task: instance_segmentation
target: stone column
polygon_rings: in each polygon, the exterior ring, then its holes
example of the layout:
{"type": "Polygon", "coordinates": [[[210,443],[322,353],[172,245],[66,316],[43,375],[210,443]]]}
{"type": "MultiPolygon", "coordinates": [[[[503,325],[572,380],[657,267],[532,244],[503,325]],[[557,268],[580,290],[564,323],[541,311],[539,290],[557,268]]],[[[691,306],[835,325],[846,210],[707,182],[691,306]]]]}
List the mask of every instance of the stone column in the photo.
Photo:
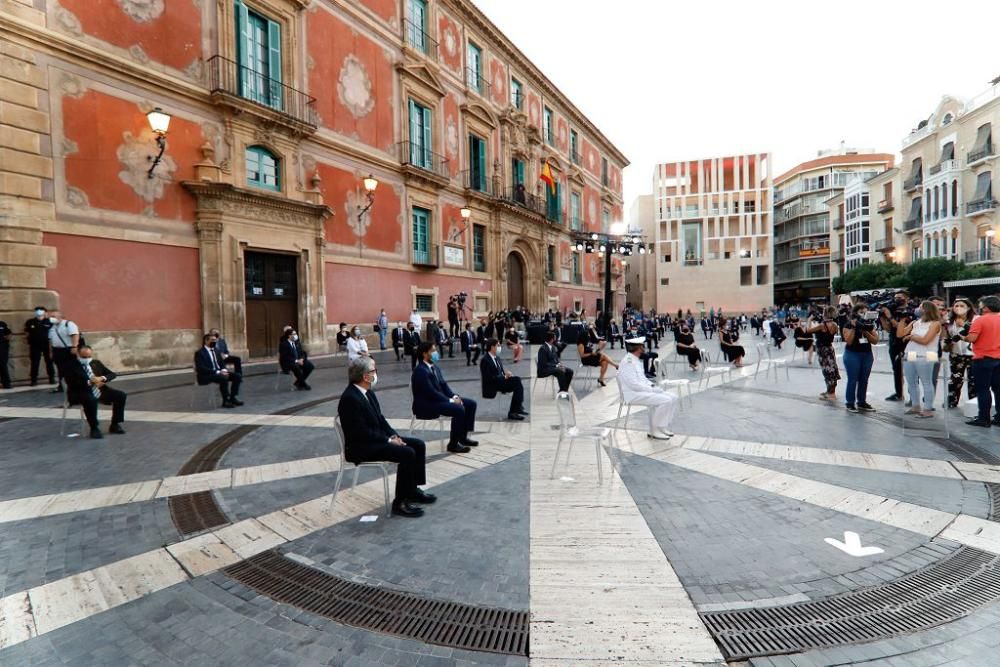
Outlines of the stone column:
{"type": "MultiPolygon", "coordinates": [[[[38,64],[34,53],[9,41],[0,41],[0,318],[8,323],[15,332],[20,332],[35,305],[58,308],[58,294],[46,288],[46,270],[56,264],[56,249],[42,245],[44,224],[55,217],[53,197],[50,121],[47,96],[48,77],[45,69],[38,64]]],[[[11,354],[15,361],[13,377],[21,380],[28,376],[27,346],[22,336],[16,336],[12,342],[11,354]]]]}

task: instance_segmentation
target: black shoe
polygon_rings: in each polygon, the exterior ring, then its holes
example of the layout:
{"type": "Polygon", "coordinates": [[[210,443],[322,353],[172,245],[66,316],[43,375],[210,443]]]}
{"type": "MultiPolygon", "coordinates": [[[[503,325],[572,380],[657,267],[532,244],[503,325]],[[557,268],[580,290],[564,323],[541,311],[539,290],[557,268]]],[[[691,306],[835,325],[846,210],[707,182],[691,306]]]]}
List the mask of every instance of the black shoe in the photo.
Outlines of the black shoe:
{"type": "Polygon", "coordinates": [[[431,504],[435,503],[437,499],[435,495],[425,492],[418,488],[407,498],[407,502],[412,503],[431,504]]]}
{"type": "Polygon", "coordinates": [[[1000,426],[1000,416],[994,416],[994,417],[991,422],[992,424],[996,426],[1000,426]]]}
{"type": "Polygon", "coordinates": [[[91,428],[89,437],[92,439],[103,439],[103,435],[98,428],[91,428]]]}
{"type": "Polygon", "coordinates": [[[411,505],[405,501],[395,500],[392,505],[392,515],[410,518],[415,518],[423,516],[424,512],[422,508],[411,505]]]}
{"type": "Polygon", "coordinates": [[[461,444],[470,447],[474,447],[479,445],[479,442],[467,437],[460,441],[461,444]]]}
{"type": "Polygon", "coordinates": [[[243,406],[245,402],[243,402],[236,397],[235,396],[229,401],[235,406],[243,406]]]}
{"type": "Polygon", "coordinates": [[[966,421],[966,425],[978,427],[989,428],[992,426],[991,422],[988,420],[980,419],[978,416],[977,418],[966,421]]]}
{"type": "Polygon", "coordinates": [[[849,412],[854,413],[858,413],[859,409],[853,404],[847,404],[845,409],[849,412]]]}
{"type": "Polygon", "coordinates": [[[63,391],[61,386],[58,387],[53,389],[48,392],[54,394],[61,393],[63,391]]]}
{"type": "Polygon", "coordinates": [[[115,423],[110,425],[109,429],[109,433],[114,434],[125,434],[125,431],[120,424],[115,423]]]}
{"type": "Polygon", "coordinates": [[[873,412],[877,410],[874,407],[867,403],[858,403],[858,409],[862,412],[873,412]]]}
{"type": "Polygon", "coordinates": [[[227,400],[222,403],[222,407],[227,409],[231,409],[236,407],[232,402],[227,400]]]}
{"type": "Polygon", "coordinates": [[[5,384],[7,385],[3,385],[3,389],[11,389],[13,388],[11,384],[5,384]]]}
{"type": "Polygon", "coordinates": [[[312,388],[311,387],[308,383],[304,382],[303,382],[301,386],[302,389],[309,391],[311,391],[312,388]]]}
{"type": "Polygon", "coordinates": [[[520,415],[524,417],[529,416],[529,413],[524,409],[522,408],[516,411],[519,415],[520,415]]]}
{"type": "Polygon", "coordinates": [[[508,414],[507,418],[508,420],[517,421],[523,421],[524,417],[517,413],[513,413],[513,412],[508,414]]]}
{"type": "Polygon", "coordinates": [[[37,386],[37,379],[30,381],[30,386],[32,387],[37,386]]]}
{"type": "Polygon", "coordinates": [[[892,402],[896,402],[900,401],[902,397],[898,395],[894,394],[889,396],[884,399],[886,401],[892,402]]]}
{"type": "Polygon", "coordinates": [[[468,453],[470,450],[470,448],[456,442],[448,443],[447,451],[454,453],[468,453]]]}

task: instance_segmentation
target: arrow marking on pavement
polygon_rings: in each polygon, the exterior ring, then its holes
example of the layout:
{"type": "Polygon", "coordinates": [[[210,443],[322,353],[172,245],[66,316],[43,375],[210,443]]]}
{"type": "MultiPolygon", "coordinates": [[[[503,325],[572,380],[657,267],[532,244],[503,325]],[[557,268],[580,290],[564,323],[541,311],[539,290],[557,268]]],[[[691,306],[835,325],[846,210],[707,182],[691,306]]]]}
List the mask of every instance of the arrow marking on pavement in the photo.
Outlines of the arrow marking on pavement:
{"type": "Polygon", "coordinates": [[[844,531],[844,541],[842,542],[834,538],[824,538],[826,543],[843,551],[849,555],[856,557],[860,557],[878,554],[884,552],[882,548],[871,546],[867,547],[863,547],[858,534],[851,531],[844,531]]]}

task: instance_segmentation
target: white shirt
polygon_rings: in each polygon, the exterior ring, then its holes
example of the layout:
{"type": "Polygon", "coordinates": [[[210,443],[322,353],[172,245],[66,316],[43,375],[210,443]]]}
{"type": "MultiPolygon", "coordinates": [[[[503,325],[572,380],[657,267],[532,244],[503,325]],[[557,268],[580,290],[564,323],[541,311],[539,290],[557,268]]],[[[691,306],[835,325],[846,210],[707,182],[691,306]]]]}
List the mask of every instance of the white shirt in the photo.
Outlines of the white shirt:
{"type": "Polygon", "coordinates": [[[415,330],[419,333],[422,329],[422,320],[419,314],[413,312],[410,317],[409,322],[413,323],[415,330]]]}
{"type": "MultiPolygon", "coordinates": [[[[938,339],[939,338],[935,337],[925,344],[920,344],[913,340],[908,341],[905,350],[906,353],[914,352],[918,354],[918,360],[925,360],[926,353],[930,352],[937,353],[938,339]]],[[[917,320],[912,323],[911,335],[922,337],[926,335],[931,326],[932,322],[926,322],[922,320],[917,320]]]]}
{"type": "Polygon", "coordinates": [[[645,375],[642,361],[631,353],[627,353],[620,364],[617,374],[617,379],[621,386],[625,401],[629,402],[641,395],[656,394],[662,393],[659,389],[652,386],[650,381],[645,375]]]}
{"type": "Polygon", "coordinates": [[[368,350],[366,339],[349,337],[346,344],[347,350],[348,360],[352,361],[360,356],[363,351],[367,356],[368,350]]]}
{"type": "Polygon", "coordinates": [[[52,326],[49,331],[49,339],[53,348],[68,348],[72,347],[72,336],[80,334],[77,326],[74,322],[67,320],[61,320],[59,323],[52,326]]]}

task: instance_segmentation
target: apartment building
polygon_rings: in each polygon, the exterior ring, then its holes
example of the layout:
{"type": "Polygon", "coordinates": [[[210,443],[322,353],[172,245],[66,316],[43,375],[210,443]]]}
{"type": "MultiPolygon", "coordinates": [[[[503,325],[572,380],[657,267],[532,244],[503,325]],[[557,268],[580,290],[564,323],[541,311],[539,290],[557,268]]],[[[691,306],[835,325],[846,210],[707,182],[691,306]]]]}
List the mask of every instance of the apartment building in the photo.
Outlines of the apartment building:
{"type": "Polygon", "coordinates": [[[695,312],[721,309],[725,312],[752,312],[773,303],[772,283],[771,162],[769,153],[750,154],[661,163],[654,169],[652,211],[653,221],[651,239],[655,249],[655,308],[661,312],[673,312],[679,309],[695,312]]]}
{"type": "MultiPolygon", "coordinates": [[[[132,369],[188,365],[204,330],[219,326],[236,355],[270,357],[282,326],[294,325],[313,354],[329,350],[330,328],[340,321],[371,324],[382,306],[394,320],[415,309],[425,317],[443,317],[448,295],[466,291],[472,315],[509,306],[594,309],[604,293],[600,262],[573,250],[573,233],[606,231],[609,221],[622,219],[621,173],[628,161],[600,130],[469,0],[254,0],[150,2],[139,0],[15,0],[4,4],[0,32],[0,204],[4,211],[0,243],[0,320],[25,321],[36,304],[62,309],[83,328],[109,366],[132,369]],[[551,187],[539,179],[544,170],[551,173],[551,187]]],[[[24,345],[16,338],[17,376],[25,376],[24,345]]]]}
{"type": "MultiPolygon", "coordinates": [[[[821,151],[816,159],[804,162],[775,178],[774,201],[774,290],[776,303],[796,303],[814,300],[827,300],[830,296],[831,262],[831,233],[847,223],[843,217],[830,217],[830,200],[842,192],[850,182],[861,183],[893,166],[894,155],[841,147],[835,151],[821,151]]],[[[863,235],[859,219],[852,219],[860,241],[851,248],[856,253],[871,241],[861,243],[863,235]]],[[[855,213],[859,215],[862,210],[859,190],[855,213]]]]}
{"type": "Polygon", "coordinates": [[[827,200],[830,218],[830,249],[831,277],[842,275],[845,271],[867,263],[887,262],[904,263],[909,261],[908,248],[897,244],[894,227],[900,224],[899,212],[901,208],[901,172],[897,166],[865,179],[860,177],[850,180],[842,192],[827,200]]]}

